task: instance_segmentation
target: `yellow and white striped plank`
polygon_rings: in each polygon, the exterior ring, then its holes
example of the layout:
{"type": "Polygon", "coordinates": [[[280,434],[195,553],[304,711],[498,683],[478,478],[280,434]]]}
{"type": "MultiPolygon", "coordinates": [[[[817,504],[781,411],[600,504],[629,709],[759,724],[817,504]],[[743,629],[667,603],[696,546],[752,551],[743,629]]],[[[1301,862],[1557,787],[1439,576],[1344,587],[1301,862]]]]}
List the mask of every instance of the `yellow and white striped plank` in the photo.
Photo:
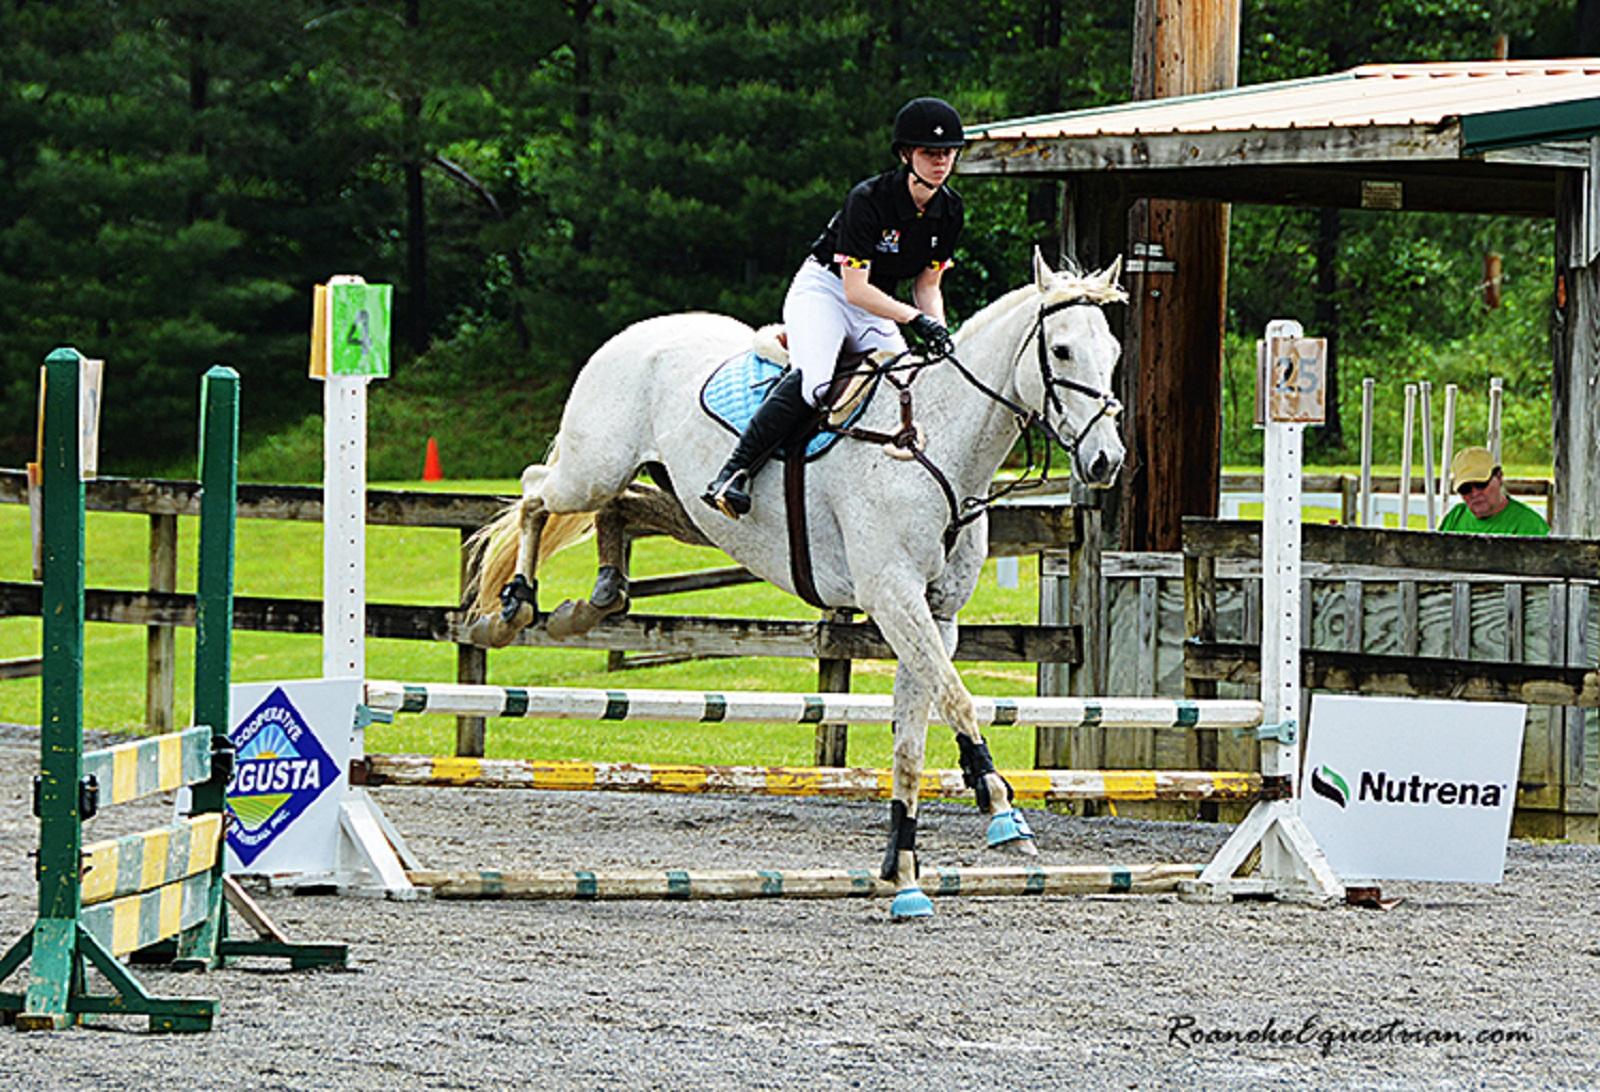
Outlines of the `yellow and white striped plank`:
{"type": "Polygon", "coordinates": [[[223,828],[222,813],[206,813],[171,825],[92,844],[84,848],[81,881],[82,904],[86,906],[160,887],[209,870],[217,860],[223,828]]]}
{"type": "MultiPolygon", "coordinates": [[[[417,755],[372,755],[367,758],[367,784],[557,790],[698,793],[885,799],[892,795],[892,770],[869,768],[723,766],[482,759],[417,755]]],[[[1170,770],[1139,771],[1001,770],[1018,799],[1026,801],[1115,800],[1249,800],[1259,798],[1263,780],[1256,773],[1170,770]]],[[[970,794],[959,769],[936,769],[923,772],[920,793],[924,797],[958,797],[970,794]]]]}
{"type": "Polygon", "coordinates": [[[83,775],[95,777],[99,785],[101,806],[117,804],[207,780],[211,773],[211,728],[198,725],[176,733],[136,740],[109,748],[86,752],[83,757],[83,775]]]}
{"type": "Polygon", "coordinates": [[[82,926],[115,956],[121,956],[172,937],[206,920],[210,908],[211,878],[207,872],[147,892],[128,896],[83,909],[80,919],[82,926]]]}
{"type": "MultiPolygon", "coordinates": [[[[666,870],[410,871],[407,875],[413,884],[431,889],[437,899],[595,900],[812,898],[893,897],[897,888],[870,869],[822,869],[666,870]]],[[[1196,879],[1203,866],[1197,863],[1114,866],[1096,865],[925,869],[918,880],[927,894],[935,896],[991,896],[1141,894],[1172,892],[1181,881],[1196,879]]]]}
{"type": "MultiPolygon", "coordinates": [[[[558,719],[730,722],[889,724],[893,716],[892,695],[829,693],[810,694],[744,691],[611,690],[370,681],[366,683],[366,705],[382,712],[494,717],[530,717],[558,719]]],[[[1261,724],[1262,706],[1257,701],[1208,699],[1027,697],[1001,698],[974,696],[976,717],[980,725],[1020,725],[1062,727],[1190,728],[1217,729],[1249,728],[1261,724]]]]}

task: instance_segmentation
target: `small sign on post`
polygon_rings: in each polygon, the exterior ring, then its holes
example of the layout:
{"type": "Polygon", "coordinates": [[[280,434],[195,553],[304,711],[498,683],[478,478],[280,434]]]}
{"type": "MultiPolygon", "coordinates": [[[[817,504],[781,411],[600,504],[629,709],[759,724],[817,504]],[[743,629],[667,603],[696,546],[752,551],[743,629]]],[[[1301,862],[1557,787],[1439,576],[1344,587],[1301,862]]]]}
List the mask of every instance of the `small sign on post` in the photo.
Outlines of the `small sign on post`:
{"type": "MultiPolygon", "coordinates": [[[[74,350],[58,350],[78,354],[79,368],[79,396],[78,419],[80,479],[87,480],[97,477],[98,461],[98,433],[100,422],[104,361],[84,358],[74,350]]],[[[27,463],[27,479],[32,536],[32,567],[35,581],[43,579],[42,512],[42,469],[44,462],[45,407],[48,369],[42,365],[40,372],[35,461],[27,463]]]]}
{"type": "Polygon", "coordinates": [[[313,378],[342,377],[388,378],[390,371],[390,342],[392,285],[366,284],[359,276],[333,277],[328,284],[315,286],[310,373],[313,378]]]}
{"type": "Polygon", "coordinates": [[[1268,416],[1278,422],[1322,425],[1326,419],[1326,371],[1327,339],[1279,336],[1257,341],[1257,379],[1255,425],[1263,427],[1268,416]]]}

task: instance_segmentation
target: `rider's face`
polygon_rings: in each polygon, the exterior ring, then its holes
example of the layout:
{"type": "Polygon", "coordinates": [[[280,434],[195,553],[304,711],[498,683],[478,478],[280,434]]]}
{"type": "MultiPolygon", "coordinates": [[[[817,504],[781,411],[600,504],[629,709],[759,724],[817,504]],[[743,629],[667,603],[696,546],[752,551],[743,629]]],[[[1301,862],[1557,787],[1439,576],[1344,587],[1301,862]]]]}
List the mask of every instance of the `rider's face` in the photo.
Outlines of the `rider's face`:
{"type": "Polygon", "coordinates": [[[910,154],[910,164],[916,175],[930,183],[936,185],[943,183],[953,171],[957,150],[952,148],[932,148],[914,147],[910,154]]]}

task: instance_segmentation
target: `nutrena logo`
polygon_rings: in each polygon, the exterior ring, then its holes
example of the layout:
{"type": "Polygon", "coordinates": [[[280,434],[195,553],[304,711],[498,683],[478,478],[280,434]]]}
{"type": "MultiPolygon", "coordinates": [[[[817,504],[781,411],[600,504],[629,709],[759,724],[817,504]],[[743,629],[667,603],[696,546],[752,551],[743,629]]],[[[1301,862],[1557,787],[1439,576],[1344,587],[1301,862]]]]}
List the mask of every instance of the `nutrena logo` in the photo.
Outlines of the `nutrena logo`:
{"type": "MultiPolygon", "coordinates": [[[[1456,806],[1496,808],[1504,801],[1507,788],[1505,784],[1425,780],[1421,774],[1413,773],[1408,777],[1399,777],[1386,771],[1365,770],[1361,773],[1356,801],[1363,803],[1456,806]]],[[[1347,807],[1351,797],[1348,782],[1330,766],[1320,765],[1310,771],[1310,785],[1313,792],[1329,800],[1341,808],[1347,807]]]]}
{"type": "Polygon", "coordinates": [[[1314,792],[1330,800],[1341,808],[1346,808],[1350,795],[1348,785],[1342,777],[1329,766],[1323,765],[1313,769],[1311,773],[1311,786],[1314,792]]]}
{"type": "Polygon", "coordinates": [[[302,716],[281,688],[275,688],[232,734],[237,750],[236,768],[226,793],[226,803],[237,821],[229,825],[228,843],[243,864],[248,866],[336,780],[338,770],[302,716]]]}
{"type": "Polygon", "coordinates": [[[1504,784],[1424,780],[1421,774],[1412,773],[1409,778],[1399,778],[1385,771],[1362,771],[1358,800],[1363,802],[1455,806],[1500,807],[1508,788],[1504,784]]]}

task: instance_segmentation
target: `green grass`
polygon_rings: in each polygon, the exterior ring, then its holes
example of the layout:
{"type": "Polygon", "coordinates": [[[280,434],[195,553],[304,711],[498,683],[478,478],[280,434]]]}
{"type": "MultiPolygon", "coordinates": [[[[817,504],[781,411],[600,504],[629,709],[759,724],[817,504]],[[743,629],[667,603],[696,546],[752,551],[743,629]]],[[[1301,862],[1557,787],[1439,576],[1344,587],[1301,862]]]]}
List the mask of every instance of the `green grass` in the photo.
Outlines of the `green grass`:
{"type": "MultiPolygon", "coordinates": [[[[815,729],[801,725],[602,724],[506,719],[488,724],[488,753],[495,757],[651,762],[811,764],[815,729]]],[[[612,673],[605,670],[605,652],[511,648],[489,655],[489,681],[502,685],[811,691],[816,685],[815,661],[744,658],[691,662],[612,673]]],[[[368,533],[368,585],[370,602],[440,605],[457,601],[458,533],[452,530],[374,527],[368,533]]],[[[321,591],[321,528],[319,524],[247,519],[239,523],[235,586],[238,594],[316,599],[321,591]]],[[[85,638],[85,720],[88,727],[128,732],[143,731],[145,631],[133,625],[90,624],[85,638]]],[[[87,517],[86,578],[90,587],[137,589],[147,586],[148,520],[143,516],[92,512],[87,517]]],[[[769,585],[757,584],[647,600],[635,608],[642,613],[814,619],[817,612],[769,585]]],[[[320,673],[320,637],[242,632],[234,633],[234,682],[317,677],[320,673]]],[[[375,638],[367,643],[368,677],[408,681],[449,681],[454,679],[455,649],[445,644],[375,638]]],[[[1034,622],[1037,618],[1037,567],[1024,560],[1018,589],[1000,589],[990,562],[963,622],[1034,622]]],[[[454,747],[454,718],[409,716],[368,731],[369,750],[448,754],[454,747]]],[[[729,564],[722,553],[651,538],[635,545],[633,575],[659,575],[729,564]]],[[[593,545],[588,542],[557,556],[541,576],[541,604],[548,609],[568,597],[587,596],[595,568],[593,545]]],[[[0,572],[9,580],[29,579],[29,525],[23,505],[0,505],[0,572]]],[[[960,671],[975,694],[1032,694],[1035,670],[1026,664],[964,664],[960,671]]],[[[39,679],[0,681],[0,722],[39,723],[39,679]]],[[[37,655],[41,636],[38,618],[0,618],[0,658],[37,655]]],[[[850,734],[849,763],[886,766],[891,750],[887,728],[858,728],[850,734]]],[[[1032,765],[1032,728],[995,728],[991,743],[1001,766],[1032,765]]],[[[178,632],[178,718],[185,721],[191,713],[193,632],[182,628],[178,632]]],[[[854,665],[852,688],[862,692],[890,692],[895,664],[865,660],[854,665]]],[[[179,590],[194,590],[196,520],[179,520],[179,590]]],[[[953,767],[957,756],[949,731],[930,732],[929,763],[953,767]]],[[[511,481],[451,481],[432,488],[510,494],[516,489],[511,481]]],[[[408,481],[392,488],[425,488],[408,481]]]]}

